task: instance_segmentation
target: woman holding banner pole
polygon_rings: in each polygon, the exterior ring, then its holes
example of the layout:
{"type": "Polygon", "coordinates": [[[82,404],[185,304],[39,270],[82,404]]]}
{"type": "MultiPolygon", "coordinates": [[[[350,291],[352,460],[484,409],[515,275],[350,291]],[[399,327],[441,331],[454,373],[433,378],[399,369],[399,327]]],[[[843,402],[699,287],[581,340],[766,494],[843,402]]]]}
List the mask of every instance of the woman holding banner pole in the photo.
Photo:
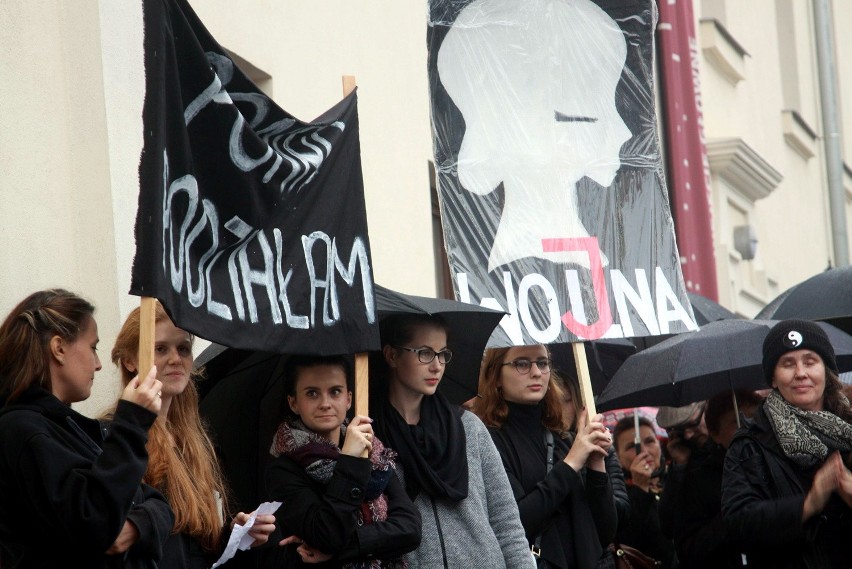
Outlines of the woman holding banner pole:
{"type": "MultiPolygon", "coordinates": [[[[171,537],[164,547],[164,557],[158,566],[162,569],[183,568],[207,568],[218,557],[228,533],[224,517],[228,514],[226,485],[211,441],[204,428],[198,410],[198,393],[191,377],[193,365],[193,336],[175,326],[158,301],[155,310],[155,331],[154,360],[162,386],[162,403],[158,419],[151,428],[147,447],[151,458],[145,476],[146,482],[159,489],[167,498],[175,513],[175,521],[171,537]]],[[[120,331],[112,351],[112,361],[120,368],[122,379],[126,384],[137,370],[140,323],[140,309],[136,308],[127,318],[120,331]]],[[[274,515],[259,515],[249,533],[254,539],[254,546],[266,543],[274,528],[274,515]]],[[[244,524],[251,514],[240,512],[230,522],[244,524]]]]}
{"type": "Polygon", "coordinates": [[[78,296],[60,288],[33,293],[14,308],[0,327],[0,398],[5,402],[0,412],[0,565],[5,569],[18,567],[33,568],[72,567],[104,568],[113,567],[152,567],[159,559],[171,529],[172,515],[167,502],[156,490],[141,483],[148,461],[145,440],[161,406],[161,384],[154,369],[144,378],[130,377],[115,410],[113,430],[103,438],[98,422],[74,411],[70,404],[88,399],[96,372],[102,368],[97,354],[98,332],[93,305],[78,296]]]}
{"type": "Polygon", "coordinates": [[[476,569],[531,568],[535,565],[526,540],[510,485],[498,453],[485,427],[475,415],[449,403],[437,388],[453,355],[448,346],[448,330],[445,322],[438,316],[408,314],[389,316],[382,321],[382,362],[371,367],[382,371],[371,380],[372,410],[377,435],[398,452],[405,488],[422,514],[423,537],[419,548],[406,557],[411,568],[465,567],[476,569]]]}
{"type": "Polygon", "coordinates": [[[568,435],[562,409],[562,390],[551,369],[552,364],[547,347],[542,345],[491,349],[487,352],[483,362],[475,411],[488,427],[508,474],[530,546],[546,567],[594,569],[616,533],[617,515],[611,484],[605,468],[605,461],[613,440],[598,414],[588,422],[584,409],[577,418],[578,428],[576,434],[568,435]]]}
{"type": "Polygon", "coordinates": [[[326,568],[345,568],[397,569],[404,567],[401,556],[419,546],[421,536],[421,515],[409,498],[395,472],[396,453],[375,437],[371,418],[357,415],[347,424],[346,417],[352,403],[352,361],[344,356],[317,356],[297,355],[288,358],[283,371],[288,416],[277,427],[270,450],[274,458],[266,470],[266,492],[272,498],[283,503],[278,515],[284,539],[278,543],[287,548],[267,566],[302,567],[311,564],[326,568]]]}

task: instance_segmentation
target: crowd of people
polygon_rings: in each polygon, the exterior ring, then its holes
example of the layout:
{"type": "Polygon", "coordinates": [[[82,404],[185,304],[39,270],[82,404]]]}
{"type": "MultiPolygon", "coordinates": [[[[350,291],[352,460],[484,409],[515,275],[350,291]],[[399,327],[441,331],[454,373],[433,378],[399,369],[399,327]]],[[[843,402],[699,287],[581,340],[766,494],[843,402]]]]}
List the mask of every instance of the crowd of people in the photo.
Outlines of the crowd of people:
{"type": "Polygon", "coordinates": [[[110,354],[124,385],[119,400],[98,420],[81,415],[71,405],[89,397],[100,364],[94,306],[74,293],[56,288],[33,293],[11,310],[0,329],[0,567],[116,567],[207,568],[220,556],[235,525],[253,521],[248,533],[252,550],[233,559],[262,567],[429,568],[557,568],[658,567],[662,569],[848,567],[850,560],[843,538],[852,528],[852,409],[839,379],[834,350],[822,328],[802,319],[779,322],[767,335],[763,348],[764,392],[724,392],[704,402],[659,410],[656,418],[627,416],[610,427],[582,407],[576,378],[555,368],[547,345],[487,349],[482,362],[477,397],[464,407],[452,404],[438,388],[452,356],[452,330],[437,316],[397,315],[381,321],[382,352],[371,361],[370,416],[352,415],[353,363],[349,356],[291,356],[285,361],[282,412],[264,470],[264,498],[282,503],[274,515],[231,511],[227,481],[214,442],[199,413],[199,397],[193,377],[193,336],[175,325],[160,305],[156,310],[154,368],[139,370],[139,309],[128,315],[110,354]]]}

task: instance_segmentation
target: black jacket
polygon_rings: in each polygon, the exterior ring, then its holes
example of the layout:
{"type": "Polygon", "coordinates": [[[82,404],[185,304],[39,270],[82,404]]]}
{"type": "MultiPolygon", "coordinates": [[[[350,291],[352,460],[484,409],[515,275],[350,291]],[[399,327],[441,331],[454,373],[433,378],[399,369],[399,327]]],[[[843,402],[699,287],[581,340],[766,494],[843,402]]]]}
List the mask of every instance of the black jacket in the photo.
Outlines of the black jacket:
{"type": "Polygon", "coordinates": [[[721,512],[722,479],[725,451],[723,447],[708,439],[707,443],[692,452],[688,463],[684,466],[676,466],[670,471],[661,499],[661,508],[671,510],[670,524],[663,523],[663,530],[674,542],[679,564],[686,569],[733,569],[742,567],[741,556],[726,529],[721,512]]]}
{"type": "Polygon", "coordinates": [[[849,567],[852,556],[840,550],[847,546],[849,537],[852,533],[852,511],[834,494],[823,512],[803,523],[802,518],[804,499],[810,487],[814,471],[805,471],[787,458],[776,439],[774,432],[761,404],[755,418],[737,433],[727,452],[724,468],[722,498],[723,515],[730,535],[734,537],[747,556],[749,568],[769,568],[776,569],[849,567]]]}
{"type": "MultiPolygon", "coordinates": [[[[501,429],[489,428],[492,438],[504,464],[518,507],[522,524],[531,545],[540,533],[541,557],[554,567],[567,567],[585,569],[596,567],[604,550],[614,537],[618,521],[611,483],[606,474],[585,469],[579,474],[562,461],[570,448],[569,443],[555,435],[554,463],[552,469],[536,484],[524,488],[522,470],[531,466],[524,464],[510,435],[508,422],[501,429]]],[[[546,454],[541,454],[542,465],[546,462],[546,454]]]]}
{"type": "Polygon", "coordinates": [[[357,526],[356,513],[361,506],[371,471],[371,462],[365,458],[358,458],[340,454],[329,482],[325,485],[309,477],[295,461],[285,456],[279,456],[272,461],[266,470],[266,488],[268,499],[284,502],[276,514],[276,523],[280,529],[282,537],[296,535],[315,548],[334,557],[324,564],[303,564],[294,544],[287,547],[276,566],[293,567],[340,567],[343,563],[370,558],[386,559],[398,557],[417,548],[421,538],[421,519],[419,511],[410,500],[397,476],[391,476],[384,493],[388,503],[387,520],[357,526]]]}
{"type": "Polygon", "coordinates": [[[156,414],[127,401],[119,401],[111,434],[102,440],[98,422],[78,413],[41,388],[32,387],[0,411],[0,565],[5,569],[17,567],[36,568],[73,567],[77,568],[148,567],[161,558],[162,546],[172,529],[173,515],[163,496],[150,487],[140,484],[147,465],[146,433],[156,418],[156,414]],[[139,529],[139,539],[126,555],[105,555],[128,519],[139,529]]]}
{"type": "Polygon", "coordinates": [[[628,482],[627,486],[631,509],[630,516],[625,525],[620,525],[617,535],[617,542],[638,549],[645,554],[662,562],[662,569],[668,569],[674,566],[674,546],[672,540],[665,536],[661,528],[660,515],[660,495],[651,491],[645,492],[640,488],[628,482]]]}

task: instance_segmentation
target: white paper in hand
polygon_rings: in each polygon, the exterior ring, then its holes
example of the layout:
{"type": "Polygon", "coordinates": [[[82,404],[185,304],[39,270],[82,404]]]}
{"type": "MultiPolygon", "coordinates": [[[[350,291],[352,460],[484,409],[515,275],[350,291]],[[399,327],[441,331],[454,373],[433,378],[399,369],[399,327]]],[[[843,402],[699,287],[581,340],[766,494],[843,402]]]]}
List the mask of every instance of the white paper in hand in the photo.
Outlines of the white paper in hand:
{"type": "Polygon", "coordinates": [[[281,506],[282,502],[264,502],[258,506],[244,525],[235,524],[232,531],[227,544],[220,558],[212,565],[211,569],[215,569],[229,560],[236,554],[237,550],[248,550],[251,546],[254,540],[247,532],[254,526],[257,515],[273,514],[281,506]]]}

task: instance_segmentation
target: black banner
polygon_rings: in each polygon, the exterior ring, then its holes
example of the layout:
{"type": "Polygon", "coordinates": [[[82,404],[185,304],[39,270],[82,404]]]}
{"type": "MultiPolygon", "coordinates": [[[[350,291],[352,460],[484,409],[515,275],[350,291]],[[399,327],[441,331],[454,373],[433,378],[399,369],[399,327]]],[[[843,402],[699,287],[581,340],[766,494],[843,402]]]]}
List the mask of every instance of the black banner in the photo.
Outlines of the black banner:
{"type": "Polygon", "coordinates": [[[444,235],[457,299],[507,311],[489,346],[576,341],[580,339],[657,335],[696,329],[683,281],[664,180],[656,125],[653,80],[653,33],[657,15],[653,0],[430,0],[428,38],[433,137],[444,235]]]}
{"type": "Polygon", "coordinates": [[[146,94],[143,113],[144,143],[140,167],[140,192],[131,294],[159,298],[177,325],[207,339],[233,347],[285,353],[350,353],[379,348],[361,166],[356,93],[352,94],[310,124],[297,120],[260,91],[239,69],[207,31],[185,0],[144,0],[146,94]]]}

